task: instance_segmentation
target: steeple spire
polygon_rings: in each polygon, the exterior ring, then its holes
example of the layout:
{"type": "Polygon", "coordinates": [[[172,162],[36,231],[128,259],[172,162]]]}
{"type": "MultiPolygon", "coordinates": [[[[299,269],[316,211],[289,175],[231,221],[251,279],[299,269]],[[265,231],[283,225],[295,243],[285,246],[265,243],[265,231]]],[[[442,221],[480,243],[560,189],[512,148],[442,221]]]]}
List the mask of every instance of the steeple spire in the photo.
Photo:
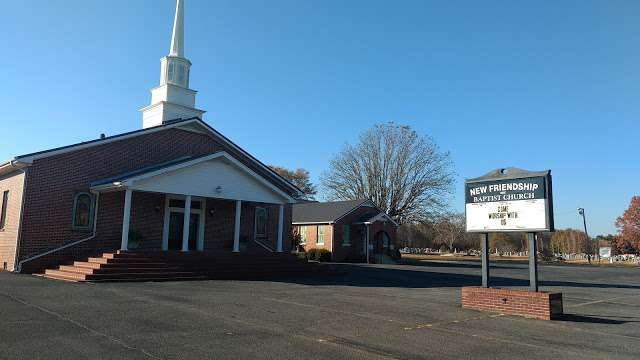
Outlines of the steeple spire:
{"type": "Polygon", "coordinates": [[[169,56],[184,57],[184,0],[177,0],[175,17],[174,21],[172,37],[170,52],[169,56]]]}
{"type": "Polygon", "coordinates": [[[177,0],[170,52],[168,56],[161,58],[161,65],[160,84],[151,90],[151,105],[141,109],[143,120],[143,127],[147,128],[160,125],[172,120],[197,117],[202,118],[205,111],[195,108],[196,91],[189,88],[191,62],[184,57],[184,0],[177,0]]]}

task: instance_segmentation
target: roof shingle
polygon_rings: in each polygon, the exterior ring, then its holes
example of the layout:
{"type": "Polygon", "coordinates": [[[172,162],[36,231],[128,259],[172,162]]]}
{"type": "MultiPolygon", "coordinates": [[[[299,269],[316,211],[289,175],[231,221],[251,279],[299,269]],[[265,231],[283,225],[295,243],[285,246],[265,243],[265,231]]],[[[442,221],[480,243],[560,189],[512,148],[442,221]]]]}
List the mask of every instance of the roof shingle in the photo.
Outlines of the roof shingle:
{"type": "Polygon", "coordinates": [[[328,223],[333,222],[357,207],[368,201],[369,200],[364,199],[359,200],[328,202],[318,202],[302,203],[293,205],[293,223],[328,223]]]}

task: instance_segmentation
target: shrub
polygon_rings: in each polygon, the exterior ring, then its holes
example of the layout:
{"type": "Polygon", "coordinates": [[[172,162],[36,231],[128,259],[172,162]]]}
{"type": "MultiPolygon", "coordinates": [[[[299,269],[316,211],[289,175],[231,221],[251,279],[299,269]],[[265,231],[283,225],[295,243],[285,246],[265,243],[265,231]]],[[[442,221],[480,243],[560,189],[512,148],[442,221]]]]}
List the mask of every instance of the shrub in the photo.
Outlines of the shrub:
{"type": "Polygon", "coordinates": [[[128,248],[131,249],[137,249],[140,247],[143,240],[143,236],[139,231],[135,230],[131,230],[129,231],[128,242],[128,248]]]}
{"type": "Polygon", "coordinates": [[[293,253],[298,259],[303,260],[307,260],[307,254],[304,252],[295,252],[293,253]]]}
{"type": "Polygon", "coordinates": [[[323,262],[327,262],[331,261],[331,251],[324,249],[315,249],[315,248],[307,251],[307,259],[309,260],[323,262]]]}

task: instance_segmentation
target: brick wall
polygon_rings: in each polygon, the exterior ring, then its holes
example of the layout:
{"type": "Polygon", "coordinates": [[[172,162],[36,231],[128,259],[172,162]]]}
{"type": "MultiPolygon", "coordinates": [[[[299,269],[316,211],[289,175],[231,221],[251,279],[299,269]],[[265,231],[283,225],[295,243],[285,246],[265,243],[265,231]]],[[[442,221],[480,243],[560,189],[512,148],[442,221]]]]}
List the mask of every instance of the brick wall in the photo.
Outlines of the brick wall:
{"type": "MultiPolygon", "coordinates": [[[[164,194],[138,192],[133,192],[132,199],[130,221],[130,231],[134,231],[139,232],[142,236],[142,240],[138,248],[140,250],[162,250],[162,240],[164,220],[165,198],[164,194]]],[[[124,203],[120,206],[115,207],[123,210],[124,203]]],[[[114,228],[118,228],[117,224],[113,224],[114,228]]],[[[120,218],[123,216],[121,212],[120,218]]]]}
{"type": "MultiPolygon", "coordinates": [[[[221,250],[232,251],[233,247],[233,241],[235,222],[235,201],[229,201],[208,199],[205,214],[205,226],[204,251],[210,251],[221,250]],[[208,212],[211,210],[213,211],[213,216],[208,212]]],[[[245,222],[245,232],[248,231],[249,224],[245,222]]],[[[241,217],[241,219],[241,225],[243,222],[241,217]]]]}
{"type": "Polygon", "coordinates": [[[316,248],[321,249],[325,249],[331,251],[332,247],[331,241],[333,234],[333,225],[316,225],[296,226],[296,232],[305,231],[306,237],[306,241],[303,247],[305,251],[316,248]],[[324,240],[324,244],[317,244],[318,234],[318,226],[323,226],[325,231],[324,240]]]}
{"type": "Polygon", "coordinates": [[[13,270],[14,266],[20,218],[20,213],[22,205],[24,177],[24,173],[18,172],[0,178],[0,206],[2,206],[2,199],[4,191],[9,191],[5,224],[4,228],[0,230],[0,271],[4,270],[6,262],[6,270],[13,270]]]}
{"type": "MultiPolygon", "coordinates": [[[[27,184],[24,194],[25,200],[19,257],[23,259],[80,239],[84,239],[91,235],[91,230],[81,231],[72,229],[73,200],[76,193],[88,191],[91,182],[115,176],[141,168],[176,159],[185,156],[199,156],[224,150],[231,154],[253,170],[269,178],[274,178],[249,160],[249,159],[220,143],[208,135],[176,129],[169,129],[75,151],[34,161],[28,172],[27,184]]],[[[108,247],[119,248],[124,194],[120,193],[105,194],[101,200],[96,239],[86,244],[93,244],[95,249],[108,247]]],[[[132,209],[137,209],[136,202],[146,202],[149,207],[140,208],[141,213],[132,214],[132,229],[138,228],[145,234],[145,246],[157,246],[150,241],[161,241],[162,226],[156,227],[158,221],[162,222],[163,205],[159,215],[154,209],[159,198],[135,195],[132,209]]],[[[253,219],[249,213],[250,207],[243,215],[243,233],[253,235],[253,219]]],[[[290,224],[290,210],[285,221],[290,224]]],[[[282,188],[281,183],[276,181],[276,185],[282,188]]],[[[46,263],[45,258],[38,263],[46,263]]],[[[89,246],[85,252],[93,249],[89,246]]]]}
{"type": "Polygon", "coordinates": [[[520,290],[502,289],[475,287],[462,287],[461,299],[462,307],[471,309],[503,313],[503,314],[516,315],[543,320],[551,320],[557,318],[563,314],[562,293],[531,292],[520,290]]]}
{"type": "MultiPolygon", "coordinates": [[[[377,209],[366,207],[361,207],[337,222],[335,226],[336,238],[334,261],[366,261],[365,251],[365,229],[364,225],[353,225],[352,223],[366,215],[376,216],[379,213],[377,209]],[[342,239],[343,225],[350,224],[350,230],[351,246],[342,246],[343,241],[342,239]]],[[[380,221],[370,225],[370,244],[374,244],[376,235],[383,231],[387,233],[390,239],[390,244],[395,244],[396,234],[396,228],[394,224],[390,222],[382,222],[380,221]]]]}

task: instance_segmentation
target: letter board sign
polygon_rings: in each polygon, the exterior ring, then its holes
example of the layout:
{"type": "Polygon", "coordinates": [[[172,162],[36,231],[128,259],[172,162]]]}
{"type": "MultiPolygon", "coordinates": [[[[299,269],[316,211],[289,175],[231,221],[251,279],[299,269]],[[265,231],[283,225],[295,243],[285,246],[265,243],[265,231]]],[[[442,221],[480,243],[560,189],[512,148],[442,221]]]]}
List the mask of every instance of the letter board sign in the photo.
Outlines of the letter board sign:
{"type": "Polygon", "coordinates": [[[553,213],[550,171],[540,172],[531,172],[513,168],[508,169],[499,169],[479,178],[465,180],[465,204],[466,226],[467,232],[528,232],[553,231],[553,213]]]}

